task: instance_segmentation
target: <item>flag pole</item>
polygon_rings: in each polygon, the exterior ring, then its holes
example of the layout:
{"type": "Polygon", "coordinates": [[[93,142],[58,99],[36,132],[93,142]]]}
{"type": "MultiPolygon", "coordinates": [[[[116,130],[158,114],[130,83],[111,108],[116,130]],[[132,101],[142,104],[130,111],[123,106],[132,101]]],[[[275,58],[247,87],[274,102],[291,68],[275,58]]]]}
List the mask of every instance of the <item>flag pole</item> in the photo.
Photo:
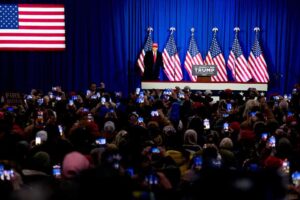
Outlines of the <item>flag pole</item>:
{"type": "MultiPolygon", "coordinates": [[[[235,78],[234,76],[235,82],[236,80],[236,57],[234,54],[234,62],[235,60],[233,68],[235,78]]],[[[235,27],[234,29],[235,35],[235,40],[236,40],[238,36],[238,31],[239,33],[240,29],[239,27],[235,27]]]]}
{"type": "MultiPolygon", "coordinates": [[[[170,36],[172,36],[173,32],[176,30],[175,27],[170,27],[169,31],[170,30],[171,31],[170,36]]],[[[173,63],[173,81],[175,81],[175,66],[173,63]]]]}

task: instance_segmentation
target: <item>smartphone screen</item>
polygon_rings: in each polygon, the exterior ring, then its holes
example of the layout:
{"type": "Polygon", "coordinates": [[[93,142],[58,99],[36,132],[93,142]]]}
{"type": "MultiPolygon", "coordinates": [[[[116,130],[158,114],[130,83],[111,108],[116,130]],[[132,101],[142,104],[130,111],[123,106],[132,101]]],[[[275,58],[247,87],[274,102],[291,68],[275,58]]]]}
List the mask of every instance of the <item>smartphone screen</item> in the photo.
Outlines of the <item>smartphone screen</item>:
{"type": "Polygon", "coordinates": [[[226,133],[229,129],[229,124],[227,122],[223,124],[223,129],[226,133]]]}
{"type": "Polygon", "coordinates": [[[194,166],[196,169],[200,169],[202,166],[202,157],[201,156],[198,156],[194,157],[194,166]]]}
{"type": "Polygon", "coordinates": [[[71,98],[69,101],[69,106],[73,106],[74,104],[74,102],[71,98]]]}
{"type": "Polygon", "coordinates": [[[96,139],[96,144],[101,145],[105,145],[106,143],[106,139],[104,138],[100,138],[96,139]]]}
{"type": "Polygon", "coordinates": [[[63,130],[62,125],[58,125],[58,127],[60,135],[61,137],[63,134],[63,130]]]}
{"type": "Polygon", "coordinates": [[[291,176],[293,184],[297,187],[300,185],[300,172],[296,171],[291,175],[291,176]]]}
{"type": "Polygon", "coordinates": [[[284,173],[289,174],[290,172],[290,162],[286,159],[285,158],[282,164],[282,168],[284,173]]]}
{"type": "Polygon", "coordinates": [[[143,123],[144,121],[142,117],[139,117],[138,120],[139,123],[143,123]]]}
{"type": "Polygon", "coordinates": [[[41,143],[41,138],[40,137],[36,137],[35,140],[35,145],[40,145],[41,143]]]}
{"type": "Polygon", "coordinates": [[[55,178],[60,178],[61,176],[61,166],[59,165],[54,165],[52,169],[52,173],[55,178]]]}
{"type": "Polygon", "coordinates": [[[268,137],[268,133],[262,133],[261,135],[261,139],[264,141],[266,141],[268,137]]]}
{"type": "Polygon", "coordinates": [[[151,115],[152,117],[156,116],[160,116],[159,115],[158,111],[151,111],[151,115]]]}
{"type": "Polygon", "coordinates": [[[210,123],[209,119],[204,119],[203,123],[204,127],[205,131],[206,130],[210,129],[210,123]]]}
{"type": "Polygon", "coordinates": [[[157,185],[158,183],[158,178],[156,174],[157,173],[151,173],[145,177],[146,182],[150,185],[157,185]]]}
{"type": "Polygon", "coordinates": [[[230,112],[232,109],[232,104],[231,103],[227,103],[227,106],[226,107],[228,112],[230,112]]]}
{"type": "Polygon", "coordinates": [[[276,140],[274,136],[271,136],[268,141],[269,146],[274,148],[276,145],[276,140]]]}
{"type": "Polygon", "coordinates": [[[160,151],[158,147],[152,147],[151,149],[151,153],[157,154],[161,152],[160,151]]]}

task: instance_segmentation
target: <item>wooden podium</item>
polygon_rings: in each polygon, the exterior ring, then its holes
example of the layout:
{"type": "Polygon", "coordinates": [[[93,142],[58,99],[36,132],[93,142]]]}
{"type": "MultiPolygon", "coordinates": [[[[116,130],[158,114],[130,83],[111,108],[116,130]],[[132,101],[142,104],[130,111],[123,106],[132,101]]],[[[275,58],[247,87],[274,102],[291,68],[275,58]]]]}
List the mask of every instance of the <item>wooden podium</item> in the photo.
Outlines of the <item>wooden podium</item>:
{"type": "Polygon", "coordinates": [[[197,82],[208,83],[206,82],[211,82],[211,76],[197,76],[197,82]]]}
{"type": "Polygon", "coordinates": [[[207,83],[211,82],[211,76],[217,75],[216,65],[193,65],[192,68],[192,75],[197,76],[197,82],[202,83],[207,83]]]}

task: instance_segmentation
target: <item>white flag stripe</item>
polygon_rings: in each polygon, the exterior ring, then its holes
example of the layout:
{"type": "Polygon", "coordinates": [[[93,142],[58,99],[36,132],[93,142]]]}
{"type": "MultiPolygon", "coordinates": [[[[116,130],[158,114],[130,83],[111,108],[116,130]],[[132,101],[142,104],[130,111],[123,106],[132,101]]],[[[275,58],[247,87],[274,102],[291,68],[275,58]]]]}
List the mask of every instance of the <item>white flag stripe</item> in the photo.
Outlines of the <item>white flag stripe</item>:
{"type": "Polygon", "coordinates": [[[64,15],[19,15],[19,19],[65,19],[64,15]]]}
{"type": "Polygon", "coordinates": [[[65,44],[0,44],[0,47],[7,48],[65,48],[65,44]]]}
{"type": "Polygon", "coordinates": [[[63,7],[59,8],[61,7],[53,8],[37,7],[25,7],[19,6],[19,11],[25,12],[23,11],[29,12],[33,11],[40,12],[64,12],[64,8],[63,7]]]}
{"type": "MultiPolygon", "coordinates": [[[[263,82],[264,80],[263,75],[262,77],[263,72],[260,69],[260,68],[255,67],[259,64],[258,63],[255,59],[254,60],[251,54],[250,56],[249,62],[250,64],[252,69],[253,75],[254,73],[254,78],[256,82],[263,82]]],[[[252,55],[252,52],[251,53],[252,55]]]]}
{"type": "Polygon", "coordinates": [[[264,77],[267,83],[268,79],[269,81],[269,76],[267,70],[267,66],[265,61],[262,55],[260,55],[257,60],[261,63],[263,71],[264,71],[264,77]]]}
{"type": "Polygon", "coordinates": [[[0,36],[0,40],[22,40],[22,41],[26,40],[43,41],[64,41],[65,39],[65,37],[45,37],[35,36],[37,37],[27,36],[0,36]]]}
{"type": "Polygon", "coordinates": [[[246,81],[247,79],[247,81],[251,79],[251,74],[249,72],[248,68],[248,64],[244,56],[240,56],[237,60],[239,61],[242,67],[243,74],[240,75],[243,76],[246,81]]]}
{"type": "Polygon", "coordinates": [[[0,33],[65,33],[65,30],[61,29],[57,30],[45,29],[18,29],[20,30],[14,29],[0,29],[0,33]]]}
{"type": "Polygon", "coordinates": [[[164,70],[167,76],[170,81],[174,81],[171,71],[169,66],[171,65],[170,61],[169,56],[166,50],[164,50],[163,54],[164,66],[164,70]]]}
{"type": "Polygon", "coordinates": [[[65,23],[63,22],[19,22],[19,25],[22,26],[65,26],[65,23]]]}

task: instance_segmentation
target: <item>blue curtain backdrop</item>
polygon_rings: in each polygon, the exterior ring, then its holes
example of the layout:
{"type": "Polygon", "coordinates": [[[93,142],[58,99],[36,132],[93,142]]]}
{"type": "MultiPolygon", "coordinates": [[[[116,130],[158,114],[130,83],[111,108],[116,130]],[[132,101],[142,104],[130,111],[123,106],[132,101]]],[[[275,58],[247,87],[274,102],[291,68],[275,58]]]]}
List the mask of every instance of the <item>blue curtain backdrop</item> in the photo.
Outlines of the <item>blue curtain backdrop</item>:
{"type": "MultiPolygon", "coordinates": [[[[147,0],[88,0],[84,1],[78,0],[25,0],[15,1],[0,1],[0,3],[65,3],[66,21],[66,50],[62,52],[8,52],[0,51],[0,91],[12,90],[25,92],[29,92],[31,88],[37,88],[46,91],[50,89],[52,85],[60,85],[66,90],[85,90],[90,82],[95,82],[99,84],[102,80],[110,90],[120,90],[127,93],[140,85],[140,73],[136,64],[137,58],[144,44],[148,26],[152,26],[154,30],[153,35],[153,40],[159,43],[159,50],[162,51],[167,41],[169,34],[168,29],[172,26],[176,27],[175,38],[184,74],[184,81],[190,81],[183,65],[185,56],[188,46],[191,26],[196,28],[195,36],[203,59],[206,55],[212,38],[212,27],[219,27],[217,37],[226,60],[229,54],[234,37],[233,27],[239,26],[241,30],[239,34],[240,41],[244,54],[247,58],[254,40],[253,28],[258,25],[261,29],[260,40],[266,60],[271,80],[269,86],[270,90],[281,92],[290,92],[294,84],[300,81],[300,41],[298,36],[300,24],[299,7],[295,1],[277,0],[147,0]]],[[[164,75],[163,80],[167,80],[164,75]]]]}

